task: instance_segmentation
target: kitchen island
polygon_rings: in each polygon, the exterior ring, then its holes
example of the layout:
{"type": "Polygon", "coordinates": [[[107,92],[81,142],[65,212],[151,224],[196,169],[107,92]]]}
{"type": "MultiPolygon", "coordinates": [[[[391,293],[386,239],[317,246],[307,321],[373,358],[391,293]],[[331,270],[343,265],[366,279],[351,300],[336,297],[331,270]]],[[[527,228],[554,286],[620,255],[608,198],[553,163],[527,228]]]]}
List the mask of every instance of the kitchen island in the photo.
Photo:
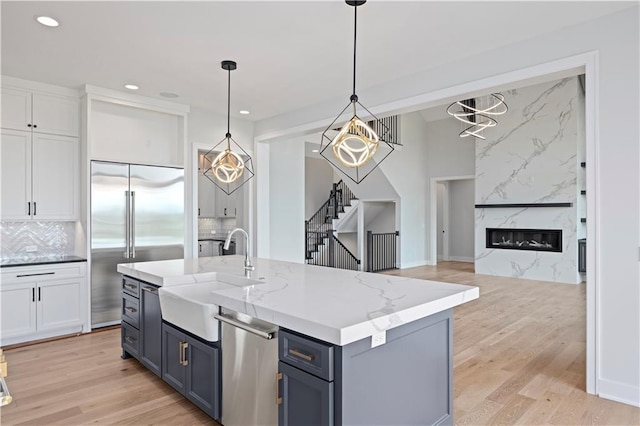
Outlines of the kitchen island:
{"type": "MultiPolygon", "coordinates": [[[[452,424],[452,326],[452,308],[478,298],[480,291],[475,287],[262,259],[254,259],[255,270],[249,279],[243,278],[243,256],[219,257],[119,264],[118,273],[159,287],[160,298],[186,299],[186,306],[211,306],[214,313],[220,307],[280,326],[279,338],[278,389],[275,399],[279,406],[278,423],[284,425],[305,422],[317,424],[452,424]]],[[[199,335],[195,330],[189,330],[189,316],[202,314],[198,309],[185,308],[181,312],[185,317],[186,331],[199,335]]],[[[223,359],[226,350],[223,343],[220,349],[223,359]]],[[[211,315],[207,320],[215,322],[211,315]]]]}

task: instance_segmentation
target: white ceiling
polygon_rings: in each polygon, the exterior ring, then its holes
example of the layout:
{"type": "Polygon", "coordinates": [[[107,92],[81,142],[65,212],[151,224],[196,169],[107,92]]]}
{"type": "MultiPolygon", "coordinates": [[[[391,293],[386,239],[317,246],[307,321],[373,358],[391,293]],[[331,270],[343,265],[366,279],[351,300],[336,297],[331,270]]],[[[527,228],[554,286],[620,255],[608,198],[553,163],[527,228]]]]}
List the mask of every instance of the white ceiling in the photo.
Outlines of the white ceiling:
{"type": "MultiPolygon", "coordinates": [[[[245,1],[173,2],[1,1],[1,72],[5,75],[75,88],[88,84],[119,90],[128,82],[141,86],[138,94],[161,99],[159,92],[179,93],[178,102],[226,114],[226,72],[219,67],[223,59],[238,61],[238,70],[232,73],[232,115],[241,109],[250,109],[250,120],[260,120],[320,102],[344,96],[346,103],[351,90],[353,10],[342,1],[251,2],[245,1]],[[48,15],[60,20],[61,26],[54,29],[43,27],[34,20],[37,15],[48,15]]],[[[552,2],[381,1],[371,0],[358,10],[358,88],[371,87],[484,51],[530,38],[634,6],[635,2],[586,1],[552,2]]]]}

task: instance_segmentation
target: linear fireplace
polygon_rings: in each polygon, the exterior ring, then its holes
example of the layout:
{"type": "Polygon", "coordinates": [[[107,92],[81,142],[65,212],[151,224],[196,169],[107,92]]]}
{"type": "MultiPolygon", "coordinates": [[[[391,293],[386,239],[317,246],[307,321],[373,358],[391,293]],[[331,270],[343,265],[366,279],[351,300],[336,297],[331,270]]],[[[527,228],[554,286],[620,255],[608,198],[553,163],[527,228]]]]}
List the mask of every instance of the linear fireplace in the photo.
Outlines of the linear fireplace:
{"type": "Polygon", "coordinates": [[[524,250],[562,252],[562,230],[536,229],[520,229],[498,228],[486,228],[486,248],[499,249],[524,250]]]}

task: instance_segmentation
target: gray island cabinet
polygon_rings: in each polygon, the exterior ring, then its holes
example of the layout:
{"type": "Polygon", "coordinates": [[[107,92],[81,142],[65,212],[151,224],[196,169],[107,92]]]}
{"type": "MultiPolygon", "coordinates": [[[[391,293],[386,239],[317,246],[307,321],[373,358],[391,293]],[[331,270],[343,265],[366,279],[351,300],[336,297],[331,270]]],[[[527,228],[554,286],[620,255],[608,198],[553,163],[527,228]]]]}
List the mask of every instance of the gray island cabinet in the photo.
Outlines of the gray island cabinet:
{"type": "MultiPolygon", "coordinates": [[[[225,355],[224,339],[219,341],[220,326],[214,316],[222,307],[278,326],[277,365],[273,365],[274,385],[269,385],[270,395],[232,395],[249,408],[255,405],[253,397],[277,405],[278,424],[282,426],[361,425],[453,425],[453,307],[479,298],[478,287],[329,268],[258,258],[254,260],[255,269],[250,278],[243,277],[244,256],[230,256],[119,264],[118,271],[124,275],[124,281],[158,286],[161,309],[161,377],[215,419],[225,419],[219,404],[226,386],[221,386],[221,360],[225,355]]],[[[123,355],[131,355],[142,361],[142,351],[148,356],[155,352],[144,342],[148,320],[130,319],[126,307],[140,303],[141,296],[127,297],[123,288],[123,355]]],[[[143,311],[154,304],[142,302],[143,311]]],[[[158,361],[144,364],[151,369],[158,361]]]]}
{"type": "Polygon", "coordinates": [[[386,335],[386,344],[372,348],[370,339],[364,339],[345,346],[336,346],[287,330],[281,330],[279,338],[279,365],[278,370],[279,426],[318,425],[453,425],[452,344],[452,318],[451,309],[390,330],[386,335]]]}

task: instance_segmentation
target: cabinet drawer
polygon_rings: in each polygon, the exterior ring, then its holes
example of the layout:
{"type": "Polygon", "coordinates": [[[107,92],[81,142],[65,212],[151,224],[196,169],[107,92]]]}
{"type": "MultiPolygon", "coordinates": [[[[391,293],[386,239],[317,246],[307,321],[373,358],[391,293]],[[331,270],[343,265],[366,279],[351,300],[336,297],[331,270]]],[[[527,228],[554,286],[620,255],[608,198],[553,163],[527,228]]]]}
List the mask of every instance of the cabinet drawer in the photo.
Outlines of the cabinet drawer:
{"type": "Polygon", "coordinates": [[[121,334],[122,342],[121,342],[123,350],[127,352],[131,355],[137,359],[139,359],[139,348],[140,344],[139,339],[139,331],[135,328],[128,324],[122,321],[121,328],[121,334]]]}
{"type": "Polygon", "coordinates": [[[122,288],[123,292],[132,296],[136,298],[140,297],[139,291],[140,293],[139,282],[136,280],[132,279],[128,277],[123,277],[122,280],[122,288]]]}
{"type": "Polygon", "coordinates": [[[1,275],[2,282],[7,284],[11,283],[30,282],[36,281],[39,282],[50,280],[55,280],[65,278],[80,277],[85,275],[86,264],[83,262],[67,263],[56,265],[42,265],[5,268],[9,271],[3,271],[1,275]]]}
{"type": "Polygon", "coordinates": [[[281,329],[279,335],[279,359],[302,370],[328,381],[332,381],[334,377],[333,364],[334,366],[334,349],[333,345],[305,336],[286,330],[281,329]]]}
{"type": "Polygon", "coordinates": [[[139,321],[140,317],[139,306],[139,300],[129,295],[130,294],[122,293],[122,319],[130,324],[136,328],[139,328],[139,321]]]}

